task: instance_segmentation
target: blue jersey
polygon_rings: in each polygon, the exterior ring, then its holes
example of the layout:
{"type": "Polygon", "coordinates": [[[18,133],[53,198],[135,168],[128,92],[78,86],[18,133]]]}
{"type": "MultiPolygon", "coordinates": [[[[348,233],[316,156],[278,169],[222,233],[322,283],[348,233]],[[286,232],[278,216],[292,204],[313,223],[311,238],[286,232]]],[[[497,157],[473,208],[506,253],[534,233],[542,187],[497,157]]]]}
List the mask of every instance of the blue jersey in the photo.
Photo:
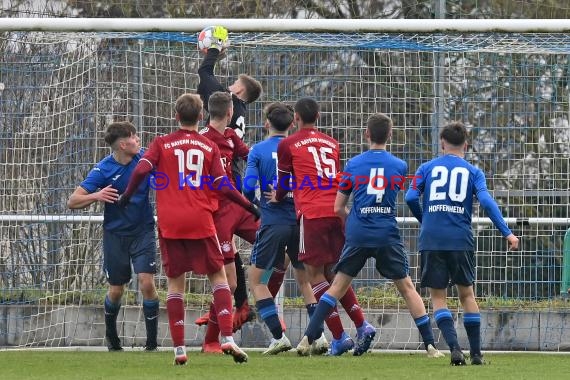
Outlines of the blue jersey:
{"type": "Polygon", "coordinates": [[[349,160],[341,176],[339,184],[339,191],[346,195],[353,193],[353,204],[346,221],[345,232],[347,246],[358,247],[382,247],[397,244],[401,241],[396,219],[396,202],[397,194],[404,185],[406,179],[407,163],[384,150],[369,150],[349,160]]]}
{"type": "MultiPolygon", "coordinates": [[[[251,149],[248,156],[247,165],[244,181],[243,190],[244,194],[249,200],[253,201],[255,197],[255,191],[257,187],[261,192],[269,190],[269,185],[276,187],[274,184],[277,180],[277,147],[284,136],[273,136],[262,142],[255,144],[251,149]]],[[[276,203],[268,203],[262,194],[260,198],[261,225],[292,225],[296,224],[296,214],[292,194],[290,191],[285,198],[280,202],[276,203]]]]}
{"type": "MultiPolygon", "coordinates": [[[[118,235],[126,236],[133,235],[154,229],[154,219],[149,197],[149,181],[143,181],[130,200],[128,207],[124,208],[120,208],[114,203],[105,203],[103,228],[118,235]]],[[[92,193],[109,185],[118,190],[121,195],[126,189],[131,175],[138,163],[144,152],[141,150],[126,166],[119,163],[110,155],[101,160],[89,173],[84,181],[79,185],[89,193],[92,193]]]]}
{"type": "Polygon", "coordinates": [[[487,190],[485,177],[482,171],[475,167],[459,156],[449,154],[432,160],[420,166],[412,183],[406,195],[406,200],[412,212],[421,223],[419,242],[419,250],[439,250],[443,251],[458,250],[474,251],[474,239],[471,226],[473,202],[475,195],[491,219],[505,237],[511,233],[494,201],[487,190]],[[423,193],[423,197],[421,207],[418,199],[423,193]]]}

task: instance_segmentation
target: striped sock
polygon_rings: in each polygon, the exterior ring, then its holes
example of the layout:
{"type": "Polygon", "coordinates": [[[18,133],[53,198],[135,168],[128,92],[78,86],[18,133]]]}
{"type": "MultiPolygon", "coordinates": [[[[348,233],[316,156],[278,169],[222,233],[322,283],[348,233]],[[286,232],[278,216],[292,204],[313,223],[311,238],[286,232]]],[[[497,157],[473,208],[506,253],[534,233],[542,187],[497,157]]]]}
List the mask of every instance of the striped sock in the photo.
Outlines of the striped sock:
{"type": "Polygon", "coordinates": [[[454,326],[454,323],[451,312],[446,308],[444,309],[439,309],[434,312],[434,318],[439,328],[442,333],[450,351],[454,349],[459,347],[456,330],[454,326]]]}

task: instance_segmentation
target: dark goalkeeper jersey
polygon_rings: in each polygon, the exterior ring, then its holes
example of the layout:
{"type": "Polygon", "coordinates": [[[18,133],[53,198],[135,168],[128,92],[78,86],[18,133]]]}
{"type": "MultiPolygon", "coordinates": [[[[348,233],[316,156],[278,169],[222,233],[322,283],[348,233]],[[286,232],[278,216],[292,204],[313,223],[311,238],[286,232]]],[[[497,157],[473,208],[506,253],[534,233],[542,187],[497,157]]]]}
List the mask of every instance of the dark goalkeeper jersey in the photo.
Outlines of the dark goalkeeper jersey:
{"type": "MultiPolygon", "coordinates": [[[[208,99],[213,93],[218,91],[227,92],[230,91],[222,86],[214,74],[214,68],[220,52],[216,49],[209,49],[199,68],[198,72],[200,80],[197,91],[201,98],[204,104],[204,108],[208,111],[208,99]]],[[[229,127],[235,130],[237,135],[242,139],[245,131],[245,119],[247,112],[247,103],[246,103],[233,94],[231,94],[233,103],[233,115],[229,127]]],[[[209,117],[206,123],[209,124],[209,117]]]]}

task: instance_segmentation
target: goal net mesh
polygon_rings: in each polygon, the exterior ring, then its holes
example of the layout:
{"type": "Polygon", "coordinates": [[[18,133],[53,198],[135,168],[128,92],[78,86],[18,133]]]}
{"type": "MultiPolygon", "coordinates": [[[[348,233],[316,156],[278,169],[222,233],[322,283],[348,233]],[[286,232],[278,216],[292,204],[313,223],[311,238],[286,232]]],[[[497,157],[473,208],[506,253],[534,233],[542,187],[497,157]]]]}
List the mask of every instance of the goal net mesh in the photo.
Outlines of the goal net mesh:
{"type": "MultiPolygon", "coordinates": [[[[468,159],[482,169],[505,218],[536,218],[537,222],[511,224],[513,231],[522,237],[520,251],[506,252],[506,243],[495,228],[487,222],[474,224],[478,252],[476,293],[483,310],[497,308],[504,312],[488,317],[509,326],[509,334],[483,340],[483,348],[520,349],[546,349],[560,346],[564,326],[548,318],[550,312],[566,307],[556,300],[561,291],[564,234],[568,226],[555,218],[568,218],[570,183],[569,68],[570,38],[567,34],[456,34],[230,33],[232,46],[216,66],[216,73],[223,85],[229,85],[242,72],[261,80],[264,92],[261,100],[250,105],[245,140],[250,145],[264,139],[262,107],[270,101],[294,102],[302,96],[312,96],[322,104],[320,128],[340,141],[342,162],[366,149],[363,133],[366,120],[371,113],[384,112],[393,119],[395,127],[389,150],[409,163],[410,172],[439,153],[438,132],[442,122],[461,119],[471,132],[468,159]],[[528,314],[524,311],[539,308],[540,314],[528,314]]],[[[93,33],[1,32],[0,45],[0,271],[0,346],[34,346],[103,345],[104,318],[101,307],[107,287],[102,270],[102,206],[98,203],[85,210],[70,212],[65,201],[93,166],[110,152],[102,139],[107,123],[116,120],[133,120],[146,147],[157,134],[169,133],[176,125],[172,109],[176,98],[184,92],[196,92],[201,54],[197,51],[195,33],[93,33]]],[[[380,330],[373,347],[416,349],[422,345],[418,332],[392,282],[380,278],[370,261],[353,285],[369,320],[380,330]]],[[[145,330],[136,281],[131,282],[124,298],[119,324],[123,345],[144,345],[145,330]]],[[[188,345],[200,345],[204,331],[192,324],[194,318],[208,309],[210,289],[205,277],[188,276],[186,336],[188,345]]],[[[282,293],[285,319],[291,336],[301,336],[307,319],[293,277],[288,272],[282,293]]],[[[410,252],[410,274],[416,284],[420,275],[417,248],[418,228],[400,197],[398,207],[402,237],[410,252]]],[[[258,323],[246,325],[238,335],[249,346],[267,346],[269,336],[258,323]]],[[[160,344],[169,345],[168,324],[163,310],[160,319],[160,344]]],[[[166,278],[161,271],[156,280],[164,307],[166,278]]],[[[455,292],[450,292],[452,309],[460,313],[455,292]]],[[[249,246],[239,243],[247,263],[249,246]]],[[[487,217],[477,206],[473,217],[487,217]]],[[[352,335],[355,328],[347,322],[346,327],[352,335]]]]}

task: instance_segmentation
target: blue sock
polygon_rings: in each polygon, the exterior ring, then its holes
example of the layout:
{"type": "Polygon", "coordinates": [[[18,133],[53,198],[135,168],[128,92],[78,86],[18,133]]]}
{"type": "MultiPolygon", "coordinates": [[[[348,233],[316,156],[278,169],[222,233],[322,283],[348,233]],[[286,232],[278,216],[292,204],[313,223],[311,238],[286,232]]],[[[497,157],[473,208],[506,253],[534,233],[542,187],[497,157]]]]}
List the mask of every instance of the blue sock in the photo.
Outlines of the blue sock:
{"type": "Polygon", "coordinates": [[[279,339],[283,337],[282,327],[278,317],[278,311],[273,299],[271,298],[266,298],[256,302],[256,307],[261,318],[265,323],[269,329],[274,339],[279,339]]]}
{"type": "Polygon", "coordinates": [[[324,293],[321,297],[316,308],[316,309],[311,317],[305,333],[310,343],[319,338],[323,331],[323,325],[325,320],[330,314],[336,305],[337,301],[335,297],[331,296],[327,293],[324,293]]]}
{"type": "Polygon", "coordinates": [[[430,344],[435,346],[434,338],[432,329],[429,316],[427,314],[423,316],[415,319],[414,320],[416,325],[422,337],[424,344],[426,350],[430,344]]]}
{"type": "Polygon", "coordinates": [[[439,328],[442,333],[450,351],[456,348],[460,348],[458,343],[457,334],[455,329],[453,320],[451,312],[447,309],[439,309],[434,312],[434,318],[439,328]]]}
{"type": "Polygon", "coordinates": [[[121,305],[120,303],[112,303],[107,294],[104,302],[105,320],[106,332],[106,336],[110,337],[114,337],[118,336],[116,322],[117,318],[121,305]]]}
{"type": "Polygon", "coordinates": [[[312,317],[317,307],[318,303],[314,303],[306,305],[307,312],[310,319],[312,317]]]}
{"type": "Polygon", "coordinates": [[[143,312],[145,319],[145,323],[147,338],[145,346],[148,347],[156,347],[157,345],[158,316],[159,308],[159,299],[148,300],[144,299],[143,302],[143,312]]]}
{"type": "Polygon", "coordinates": [[[481,324],[480,317],[480,313],[465,313],[463,317],[464,325],[468,338],[470,345],[470,355],[481,354],[481,349],[480,328],[481,324]]]}

